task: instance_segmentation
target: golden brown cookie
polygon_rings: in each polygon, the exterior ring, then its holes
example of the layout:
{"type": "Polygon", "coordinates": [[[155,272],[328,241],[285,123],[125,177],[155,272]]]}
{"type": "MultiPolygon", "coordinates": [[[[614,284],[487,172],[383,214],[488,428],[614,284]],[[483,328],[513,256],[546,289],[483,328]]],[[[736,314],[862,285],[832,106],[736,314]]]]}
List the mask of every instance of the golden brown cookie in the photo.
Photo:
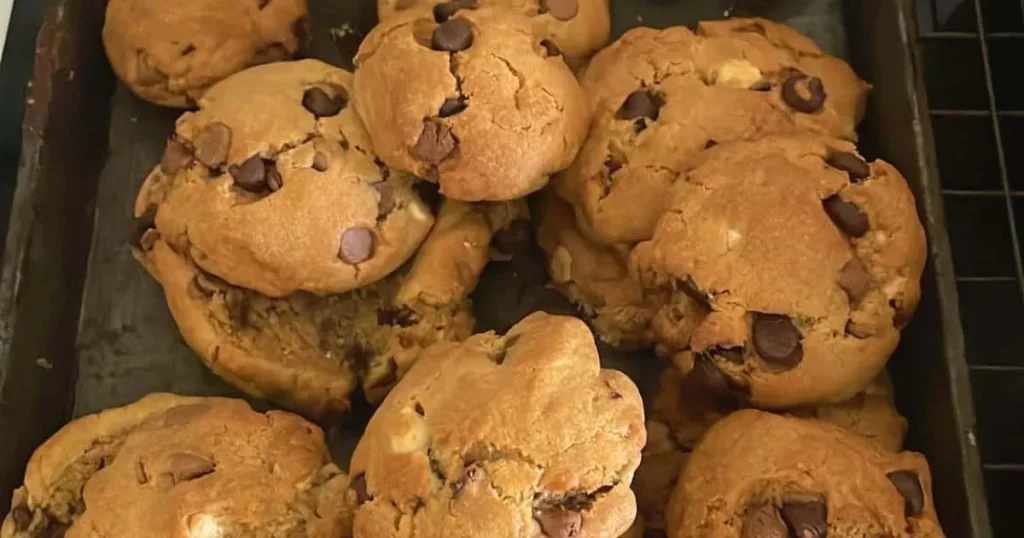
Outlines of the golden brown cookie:
{"type": "Polygon", "coordinates": [[[321,429],[297,416],[280,411],[254,412],[244,401],[219,398],[196,398],[154,393],[131,405],[80,418],[67,425],[36,450],[28,464],[23,487],[15,491],[11,511],[0,529],[1,538],[128,536],[163,538],[206,538],[236,536],[271,538],[300,535],[312,538],[333,538],[350,536],[355,497],[344,474],[331,462],[321,429]]]}
{"type": "Polygon", "coordinates": [[[756,408],[785,409],[849,400],[879,374],[899,341],[899,330],[911,316],[920,296],[920,279],[925,259],[925,238],[907,182],[889,163],[863,161],[850,143],[809,135],[787,138],[773,137],[751,142],[724,143],[704,153],[678,180],[674,198],[651,240],[636,246],[630,259],[645,288],[662,304],[652,324],[662,353],[670,355],[684,374],[700,363],[725,374],[727,387],[756,408]]]}
{"type": "Polygon", "coordinates": [[[513,11],[494,8],[464,9],[438,24],[431,9],[421,8],[402,11],[375,28],[363,42],[355,59],[355,103],[381,159],[390,166],[439,183],[445,197],[466,201],[518,199],[546,185],[549,175],[569,166],[584,139],[588,119],[583,94],[574,76],[560,56],[550,56],[527,18],[513,11]]]}
{"type": "Polygon", "coordinates": [[[932,502],[930,470],[923,456],[911,452],[889,453],[865,439],[831,424],[777,415],[753,410],[738,411],[714,426],[690,456],[667,510],[670,538],[722,538],[749,537],[858,538],[883,536],[897,538],[938,538],[943,536],[932,502]]]}
{"type": "Polygon", "coordinates": [[[861,119],[869,87],[841,60],[825,55],[809,40],[786,27],[762,19],[732,19],[726,22],[702,23],[696,35],[682,26],[661,30],[638,28],[630,31],[596,56],[580,78],[594,115],[588,139],[573,165],[553,181],[561,195],[578,209],[583,226],[592,231],[593,239],[606,243],[630,243],[649,239],[668,199],[667,192],[690,158],[716,143],[759,138],[767,134],[811,130],[846,139],[856,139],[855,127],[861,119]]]}
{"type": "Polygon", "coordinates": [[[630,486],[645,439],[642,404],[638,390],[622,372],[601,369],[593,338],[584,323],[573,318],[534,314],[517,324],[503,338],[491,333],[475,335],[462,344],[440,344],[428,350],[388,396],[371,421],[352,458],[350,471],[361,501],[355,516],[354,535],[358,538],[389,536],[412,529],[419,537],[530,538],[535,536],[617,538],[633,523],[636,507],[630,486]]]}
{"type": "Polygon", "coordinates": [[[152,218],[165,241],[178,251],[188,254],[200,268],[232,284],[276,298],[302,291],[323,295],[346,292],[380,280],[409,260],[433,226],[433,217],[413,190],[410,177],[393,173],[376,161],[367,135],[354,109],[349,106],[351,74],[315,60],[257,66],[235,75],[216,85],[199,101],[200,109],[181,116],[163,159],[144,184],[136,203],[135,216],[152,218]]]}
{"type": "Polygon", "coordinates": [[[441,208],[437,224],[411,265],[374,284],[347,293],[323,296],[302,292],[275,299],[244,288],[233,286],[200,269],[191,257],[175,251],[156,228],[148,230],[135,254],[164,289],[170,310],[186,341],[215,373],[250,395],[271,400],[315,418],[335,417],[349,409],[349,395],[360,383],[370,402],[378,402],[426,346],[439,341],[460,340],[470,335],[473,323],[467,299],[487,261],[492,231],[483,211],[467,204],[448,201],[441,208]]]}
{"type": "Polygon", "coordinates": [[[607,0],[377,0],[379,19],[384,21],[398,12],[421,6],[429,6],[434,9],[435,19],[442,19],[462,9],[470,9],[474,7],[498,7],[510,9],[529,17],[536,29],[538,35],[547,36],[550,40],[544,45],[556,53],[564,54],[571,66],[579,65],[605,44],[609,38],[611,26],[609,4],[607,0]]]}
{"type": "Polygon", "coordinates": [[[580,231],[578,221],[570,205],[559,197],[551,188],[541,192],[536,218],[537,241],[548,259],[548,271],[555,287],[578,307],[601,340],[615,347],[631,348],[651,346],[650,324],[656,308],[645,304],[643,291],[639,282],[627,267],[628,255],[622,249],[592,241],[580,231]]]}
{"type": "Polygon", "coordinates": [[[110,0],[107,4],[103,40],[113,71],[138,97],[156,104],[181,108],[192,107],[210,87],[221,80],[250,66],[289,59],[306,43],[309,24],[306,0],[178,0],[171,2],[160,0],[110,0]]]}
{"type": "MultiPolygon", "coordinates": [[[[717,370],[709,369],[703,361],[700,367],[693,369],[685,377],[674,367],[665,368],[653,405],[653,418],[663,423],[671,430],[674,440],[686,449],[693,449],[709,428],[743,404],[732,391],[723,389],[729,383],[717,370]]],[[[785,412],[794,416],[817,419],[834,424],[869,439],[886,451],[897,452],[902,449],[908,423],[896,409],[893,402],[892,385],[887,373],[883,372],[861,392],[847,401],[813,407],[792,409],[785,412]]]]}

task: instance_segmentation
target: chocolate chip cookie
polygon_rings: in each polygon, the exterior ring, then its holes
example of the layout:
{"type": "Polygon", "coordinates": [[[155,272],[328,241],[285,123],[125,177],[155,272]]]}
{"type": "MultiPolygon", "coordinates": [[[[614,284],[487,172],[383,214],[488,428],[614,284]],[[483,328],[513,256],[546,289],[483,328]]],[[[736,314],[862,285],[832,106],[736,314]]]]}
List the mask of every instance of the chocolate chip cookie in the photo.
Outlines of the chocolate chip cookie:
{"type": "Polygon", "coordinates": [[[630,258],[642,284],[661,306],[652,323],[660,348],[684,374],[699,366],[722,373],[723,390],[757,408],[787,409],[849,400],[879,374],[899,341],[899,330],[912,316],[920,295],[920,278],[925,260],[925,238],[909,188],[900,173],[885,161],[865,162],[850,143],[809,135],[798,137],[771,137],[756,141],[724,143],[703,153],[680,177],[673,200],[650,241],[637,245],[630,258]]]}
{"type": "Polygon", "coordinates": [[[378,155],[390,166],[440,184],[441,192],[449,198],[467,201],[518,199],[546,185],[549,175],[570,165],[584,139],[588,118],[583,93],[565,61],[545,48],[528,18],[510,10],[495,8],[464,9],[436,20],[432,9],[416,8],[399,12],[374,29],[364,40],[355,59],[355,104],[366,125],[378,155]]]}
{"type": "Polygon", "coordinates": [[[138,97],[159,105],[182,108],[193,107],[208,88],[221,80],[250,66],[289,59],[306,43],[309,24],[306,0],[178,0],[171,2],[159,0],[110,0],[107,4],[103,40],[113,71],[138,97]]]}
{"type": "Polygon", "coordinates": [[[756,537],[857,538],[875,536],[910,538],[938,538],[943,536],[932,504],[930,471],[923,456],[911,452],[889,453],[863,438],[828,423],[782,416],[751,410],[738,411],[713,427],[689,458],[667,510],[669,535],[674,538],[709,537],[756,537]]]}
{"type": "Polygon", "coordinates": [[[216,398],[194,398],[155,393],[125,407],[112,409],[70,422],[37,450],[28,463],[23,487],[15,491],[11,510],[0,529],[2,538],[125,536],[180,538],[238,536],[261,538],[300,536],[327,538],[350,536],[354,496],[347,477],[331,462],[322,430],[297,416],[280,411],[254,412],[244,401],[216,398]]]}
{"type": "Polygon", "coordinates": [[[633,523],[636,506],[630,486],[645,439],[643,409],[638,390],[622,372],[601,369],[593,339],[585,324],[573,318],[534,314],[517,324],[504,337],[489,333],[475,335],[462,344],[438,345],[428,350],[388,396],[371,421],[352,458],[350,470],[360,503],[355,516],[355,537],[390,536],[413,528],[418,537],[573,537],[617,538],[633,523]]]}
{"type": "Polygon", "coordinates": [[[590,240],[579,228],[579,223],[570,205],[559,197],[552,189],[548,188],[541,194],[536,217],[538,244],[547,256],[549,272],[553,285],[576,305],[603,341],[615,347],[643,347],[651,345],[650,324],[655,309],[645,303],[643,291],[638,280],[631,274],[627,265],[629,253],[613,246],[590,240]]]}
{"type": "Polygon", "coordinates": [[[530,18],[538,34],[548,38],[543,44],[553,54],[562,54],[571,66],[580,65],[609,40],[611,22],[608,0],[377,0],[380,21],[386,20],[398,12],[420,6],[429,6],[433,8],[436,19],[442,20],[451,16],[459,10],[494,6],[513,10],[530,18]]]}
{"type": "Polygon", "coordinates": [[[661,30],[639,28],[629,31],[609,47],[596,55],[580,80],[589,97],[593,120],[588,139],[573,165],[553,181],[561,195],[577,207],[584,226],[593,231],[593,238],[605,243],[631,243],[649,239],[666,204],[668,187],[677,180],[688,159],[715,144],[733,140],[755,139],[771,133],[788,133],[811,130],[846,139],[856,139],[855,127],[861,119],[869,87],[843,61],[826,55],[810,41],[787,27],[761,19],[732,19],[722,22],[702,23],[696,35],[682,26],[661,30]]]}
{"type": "Polygon", "coordinates": [[[198,267],[230,283],[274,298],[302,291],[323,295],[343,293],[375,282],[395,271],[411,257],[435,223],[432,215],[413,190],[411,177],[394,173],[377,160],[365,130],[351,103],[351,74],[313,59],[253,67],[216,84],[199,102],[199,110],[181,116],[162,161],[145,183],[136,202],[135,215],[150,220],[174,250],[188,255],[198,267]]]}
{"type": "Polygon", "coordinates": [[[347,293],[321,296],[302,291],[276,299],[249,289],[234,286],[201,268],[189,254],[176,251],[173,241],[166,240],[159,228],[147,230],[135,255],[163,287],[171,313],[186,341],[215,373],[247,393],[318,418],[333,418],[349,409],[350,395],[358,384],[371,402],[378,402],[427,345],[440,341],[464,339],[471,333],[473,322],[466,297],[474,288],[486,262],[493,232],[483,211],[471,205],[450,200],[441,207],[436,226],[410,265],[373,284],[347,293]]]}
{"type": "MultiPolygon", "coordinates": [[[[744,404],[735,393],[728,389],[728,379],[703,360],[684,377],[675,367],[668,367],[663,373],[653,406],[653,417],[667,426],[671,431],[675,442],[686,449],[692,449],[711,426],[744,404]]],[[[803,418],[813,418],[834,424],[870,440],[886,451],[897,452],[902,449],[908,422],[894,407],[892,385],[887,373],[883,372],[864,389],[850,400],[832,404],[786,410],[786,413],[803,418]]]]}

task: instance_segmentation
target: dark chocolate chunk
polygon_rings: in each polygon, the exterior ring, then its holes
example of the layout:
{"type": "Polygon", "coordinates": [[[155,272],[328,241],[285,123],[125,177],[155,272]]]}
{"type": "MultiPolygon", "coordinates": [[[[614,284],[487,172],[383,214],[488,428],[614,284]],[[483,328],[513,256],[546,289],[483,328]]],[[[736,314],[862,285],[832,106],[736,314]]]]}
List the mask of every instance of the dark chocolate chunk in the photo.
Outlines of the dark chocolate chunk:
{"type": "Polygon", "coordinates": [[[446,118],[457,114],[465,110],[468,106],[464,98],[458,97],[460,98],[449,98],[444,101],[439,111],[439,117],[446,118]]]}
{"type": "Polygon", "coordinates": [[[341,244],[339,252],[339,258],[348,263],[353,265],[361,263],[372,257],[375,246],[375,237],[373,233],[369,228],[363,227],[352,227],[343,232],[341,238],[341,244]]]}
{"type": "Polygon", "coordinates": [[[384,182],[374,183],[373,186],[377,191],[379,195],[378,202],[378,218],[384,217],[394,210],[396,204],[395,197],[392,187],[388,184],[384,182]]]}
{"type": "Polygon", "coordinates": [[[459,18],[450,19],[438,25],[434,30],[431,36],[431,47],[433,50],[449,52],[458,52],[463,51],[471,47],[473,42],[473,34],[471,26],[466,20],[459,18]]]}
{"type": "Polygon", "coordinates": [[[757,506],[753,506],[748,509],[744,518],[741,534],[741,538],[788,538],[789,534],[788,530],[778,510],[773,506],[769,504],[762,504],[757,506]]]}
{"type": "Polygon", "coordinates": [[[869,225],[867,216],[855,205],[842,199],[839,195],[833,195],[823,200],[823,206],[825,211],[837,227],[847,235],[855,238],[863,236],[868,231],[869,225]]]}
{"type": "Polygon", "coordinates": [[[457,145],[457,141],[449,128],[435,121],[428,120],[424,122],[423,129],[416,143],[411,149],[412,156],[431,165],[436,166],[445,160],[455,149],[457,145]]]}
{"type": "Polygon", "coordinates": [[[556,19],[564,21],[570,20],[576,16],[579,8],[577,0],[541,0],[541,4],[544,10],[552,15],[556,19]]]}
{"type": "Polygon", "coordinates": [[[160,163],[160,168],[161,172],[167,175],[174,175],[186,168],[190,165],[193,159],[192,154],[185,145],[172,138],[167,141],[165,152],[160,163]]]}
{"type": "Polygon", "coordinates": [[[827,96],[822,80],[817,77],[811,77],[798,73],[787,78],[782,86],[781,95],[783,100],[789,107],[798,112],[810,114],[818,112],[823,108],[827,96]],[[802,92],[801,87],[805,87],[807,98],[802,92]]]}
{"type": "Polygon", "coordinates": [[[266,166],[262,158],[258,155],[254,155],[246,160],[240,165],[233,165],[229,167],[229,172],[238,187],[249,192],[258,193],[264,192],[267,188],[266,175],[266,166]]]}
{"type": "Polygon", "coordinates": [[[833,168],[847,172],[852,182],[856,183],[871,176],[870,167],[866,162],[856,155],[852,153],[842,152],[834,152],[826,158],[826,163],[833,168]]]}
{"type": "Polygon", "coordinates": [[[847,293],[851,304],[856,304],[870,289],[872,282],[872,278],[866,266],[858,257],[854,257],[841,269],[838,281],[839,286],[847,293]]]}
{"type": "Polygon", "coordinates": [[[658,120],[660,109],[663,104],[662,100],[659,96],[648,90],[637,90],[629,95],[620,107],[616,114],[616,119],[621,120],[633,120],[641,118],[647,118],[653,121],[658,120]]]}
{"type": "Polygon", "coordinates": [[[802,538],[826,538],[828,533],[827,514],[827,507],[823,501],[810,501],[808,502],[788,502],[783,504],[781,511],[782,517],[790,531],[790,536],[802,538]]]}
{"type": "Polygon", "coordinates": [[[752,316],[752,338],[754,346],[757,352],[765,361],[788,370],[793,368],[801,362],[803,357],[802,341],[802,335],[789,318],[785,315],[758,313],[754,312],[752,316]]]}
{"type": "Polygon", "coordinates": [[[197,135],[194,144],[196,158],[207,167],[216,168],[224,164],[228,157],[232,137],[232,133],[229,127],[222,123],[215,123],[207,126],[197,135]]]}
{"type": "Polygon", "coordinates": [[[456,12],[462,9],[472,9],[476,7],[476,0],[452,0],[434,6],[433,10],[434,18],[437,23],[443,23],[453,16],[456,12]]]}
{"type": "Polygon", "coordinates": [[[347,96],[341,91],[332,97],[324,89],[317,87],[311,87],[304,92],[302,100],[303,107],[317,118],[335,116],[345,107],[348,101],[347,96]]]}
{"type": "Polygon", "coordinates": [[[923,489],[917,474],[911,471],[897,471],[886,475],[893,484],[900,494],[905,500],[905,515],[908,517],[917,517],[924,511],[924,496],[923,489]]]}

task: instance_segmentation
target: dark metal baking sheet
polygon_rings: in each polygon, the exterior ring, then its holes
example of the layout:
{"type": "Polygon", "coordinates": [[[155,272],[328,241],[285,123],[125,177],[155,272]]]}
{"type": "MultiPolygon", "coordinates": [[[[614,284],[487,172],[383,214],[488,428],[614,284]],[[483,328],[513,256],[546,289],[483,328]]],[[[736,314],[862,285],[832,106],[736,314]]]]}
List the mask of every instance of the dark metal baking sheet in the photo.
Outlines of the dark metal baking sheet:
{"type": "MultiPolygon", "coordinates": [[[[27,113],[22,161],[0,284],[0,512],[6,511],[11,489],[20,483],[23,467],[32,449],[71,417],[127,403],[155,390],[197,394],[238,395],[204,368],[177,334],[158,287],[131,258],[127,245],[133,199],[146,174],[158,160],[177,113],[140,102],[110,76],[99,40],[104,0],[57,0],[51,5],[37,48],[35,83],[27,113]]],[[[901,410],[911,420],[910,448],[923,451],[933,463],[937,506],[949,537],[988,538],[976,448],[971,441],[974,421],[969,392],[940,197],[934,184],[930,137],[917,97],[918,77],[910,42],[909,0],[862,0],[844,5],[840,0],[748,0],[739,6],[791,24],[816,39],[828,52],[850,58],[860,73],[876,87],[862,135],[865,151],[896,163],[912,182],[929,235],[931,256],[921,308],[892,364],[901,410]]],[[[536,265],[491,264],[475,296],[480,329],[504,329],[525,313],[541,308],[563,312],[573,311],[557,294],[540,285],[536,265]]],[[[314,23],[312,56],[346,67],[361,38],[375,24],[374,1],[310,0],[314,23]]],[[[634,26],[694,25],[698,20],[724,17],[730,1],[614,0],[614,25],[617,33],[634,26]]],[[[601,350],[605,364],[629,372],[649,395],[659,364],[651,354],[601,350]]],[[[366,410],[342,424],[327,425],[332,446],[342,458],[351,447],[366,410]]]]}

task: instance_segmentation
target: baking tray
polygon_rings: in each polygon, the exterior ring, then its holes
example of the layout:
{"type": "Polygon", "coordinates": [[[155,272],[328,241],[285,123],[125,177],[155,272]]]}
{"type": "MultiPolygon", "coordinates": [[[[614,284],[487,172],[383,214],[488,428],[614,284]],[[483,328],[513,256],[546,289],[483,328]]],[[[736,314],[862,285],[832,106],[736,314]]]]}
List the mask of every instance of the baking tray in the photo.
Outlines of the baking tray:
{"type": "MultiPolygon", "coordinates": [[[[35,73],[26,112],[21,167],[11,215],[0,282],[0,513],[7,511],[11,490],[18,485],[30,452],[70,418],[134,400],[154,390],[193,394],[238,395],[204,368],[179,337],[157,286],[131,258],[128,246],[132,202],[140,183],[159,158],[178,112],[141,103],[112,78],[100,41],[105,0],[54,0],[48,8],[35,53],[35,73]]],[[[862,130],[862,149],[868,156],[888,159],[903,171],[915,192],[929,238],[930,263],[924,277],[922,303],[891,366],[897,388],[898,406],[911,422],[907,446],[926,454],[933,466],[936,505],[947,533],[952,538],[990,537],[974,430],[974,419],[950,253],[927,116],[918,92],[922,81],[913,45],[915,37],[912,0],[750,0],[738,6],[789,23],[816,39],[829,52],[848,57],[858,72],[876,86],[862,130]]],[[[480,329],[504,329],[519,316],[539,308],[571,314],[571,307],[545,287],[542,262],[491,263],[474,297],[480,329]]],[[[361,38],[375,22],[374,0],[311,0],[314,44],[309,55],[346,68],[361,38]]],[[[667,26],[726,16],[732,1],[617,0],[613,8],[616,33],[637,25],[667,26]]],[[[658,361],[650,354],[624,354],[605,349],[601,356],[607,365],[627,370],[645,390],[656,374],[658,361]]],[[[329,438],[341,461],[368,409],[362,409],[342,424],[327,424],[329,438]]]]}

